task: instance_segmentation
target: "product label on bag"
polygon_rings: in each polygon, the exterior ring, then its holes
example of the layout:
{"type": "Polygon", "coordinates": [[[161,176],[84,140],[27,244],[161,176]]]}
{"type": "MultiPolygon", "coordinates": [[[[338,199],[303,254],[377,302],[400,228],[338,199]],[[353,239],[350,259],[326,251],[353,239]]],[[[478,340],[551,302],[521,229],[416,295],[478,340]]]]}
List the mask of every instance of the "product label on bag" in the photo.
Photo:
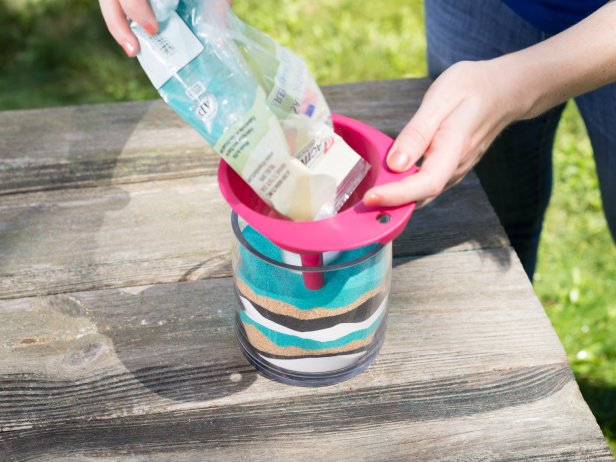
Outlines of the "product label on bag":
{"type": "Polygon", "coordinates": [[[150,35],[134,22],[130,26],[140,42],[140,50],[137,57],[142,67],[155,88],[159,89],[175,74],[200,54],[204,48],[199,40],[182,20],[177,13],[173,12],[167,21],[161,23],[160,30],[157,34],[150,35]]]}
{"type": "Polygon", "coordinates": [[[253,107],[233,126],[226,131],[214,147],[231,167],[243,177],[250,185],[256,191],[263,197],[272,201],[281,186],[286,182],[290,175],[284,142],[284,137],[275,117],[267,108],[265,104],[265,93],[258,88],[253,107]]]}
{"type": "Polygon", "coordinates": [[[305,92],[306,80],[306,71],[304,63],[288,49],[278,46],[276,50],[276,54],[279,61],[279,66],[275,78],[274,87],[268,96],[267,103],[273,110],[279,109],[284,113],[299,114],[302,108],[303,96],[305,92]]]}
{"type": "Polygon", "coordinates": [[[214,95],[206,91],[205,85],[201,81],[197,81],[185,91],[186,95],[196,104],[190,108],[195,115],[195,116],[205,124],[209,123],[214,119],[218,111],[218,101],[214,95]]]}
{"type": "Polygon", "coordinates": [[[340,186],[350,173],[355,169],[357,164],[364,161],[342,138],[327,127],[319,132],[315,138],[315,143],[318,148],[310,161],[306,164],[314,174],[328,175],[334,178],[337,186],[340,186]]]}

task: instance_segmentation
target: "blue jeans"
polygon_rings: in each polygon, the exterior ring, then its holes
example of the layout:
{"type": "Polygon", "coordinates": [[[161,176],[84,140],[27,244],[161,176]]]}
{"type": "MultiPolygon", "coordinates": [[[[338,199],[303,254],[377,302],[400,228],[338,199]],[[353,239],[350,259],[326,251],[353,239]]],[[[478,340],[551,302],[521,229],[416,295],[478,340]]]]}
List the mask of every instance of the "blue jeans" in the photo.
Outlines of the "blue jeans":
{"type": "MultiPolygon", "coordinates": [[[[564,103],[534,119],[511,124],[496,140],[474,169],[531,281],[536,265],[537,251],[545,212],[549,201],[552,185],[552,151],[555,133],[564,107],[564,103]]],[[[463,60],[483,60],[493,58],[531,46],[549,37],[512,11],[500,0],[425,0],[425,16],[428,51],[428,72],[433,79],[454,63],[463,60]]],[[[593,149],[605,214],[613,239],[616,239],[616,84],[611,84],[576,98],[576,102],[586,125],[593,149]]]]}

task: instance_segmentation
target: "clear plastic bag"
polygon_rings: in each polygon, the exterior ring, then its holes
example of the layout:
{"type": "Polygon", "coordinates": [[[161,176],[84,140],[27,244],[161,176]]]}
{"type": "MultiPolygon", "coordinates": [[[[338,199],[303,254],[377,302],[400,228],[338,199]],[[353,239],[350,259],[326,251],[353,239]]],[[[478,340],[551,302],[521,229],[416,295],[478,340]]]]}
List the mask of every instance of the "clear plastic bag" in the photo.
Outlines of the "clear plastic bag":
{"type": "Polygon", "coordinates": [[[152,0],[152,6],[161,24],[159,34],[150,36],[135,23],[131,26],[140,40],[141,49],[138,58],[146,73],[165,101],[200,134],[257,193],[263,200],[279,213],[293,220],[314,220],[335,214],[367,173],[370,165],[351,149],[332,129],[330,111],[320,90],[301,58],[266,35],[242,22],[231,10],[226,0],[157,0],[152,0]]]}

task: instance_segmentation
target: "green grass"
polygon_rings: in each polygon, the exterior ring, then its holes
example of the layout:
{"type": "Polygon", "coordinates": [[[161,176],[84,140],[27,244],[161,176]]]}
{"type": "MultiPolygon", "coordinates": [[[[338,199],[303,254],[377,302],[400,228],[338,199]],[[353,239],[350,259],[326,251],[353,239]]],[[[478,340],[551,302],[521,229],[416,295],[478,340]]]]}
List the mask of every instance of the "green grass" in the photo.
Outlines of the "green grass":
{"type": "Polygon", "coordinates": [[[535,288],[565,348],[583,394],[608,439],[612,450],[616,455],[616,250],[610,237],[602,210],[591,147],[580,116],[574,104],[569,103],[558,131],[554,157],[555,165],[554,190],[544,230],[536,279],[535,288]]]}
{"type": "MultiPolygon", "coordinates": [[[[616,253],[603,218],[591,150],[581,119],[574,106],[569,106],[559,130],[555,153],[555,188],[545,227],[535,287],[566,350],[582,391],[612,448],[616,452],[616,263],[616,253]]],[[[11,0],[12,7],[4,0],[0,1],[0,110],[156,98],[158,97],[135,60],[127,59],[107,33],[99,13],[97,3],[90,0],[41,0],[27,4],[20,0],[11,0]]],[[[425,44],[422,19],[422,3],[417,0],[364,0],[315,0],[309,1],[235,0],[235,9],[242,17],[300,53],[305,57],[319,82],[323,84],[425,75],[425,44]]]]}
{"type": "Polygon", "coordinates": [[[127,59],[120,48],[113,42],[105,28],[98,7],[98,2],[87,0],[61,0],[30,2],[18,8],[9,8],[5,1],[0,0],[0,97],[0,109],[10,109],[154,98],[158,97],[135,60],[127,59]]]}
{"type": "MultiPolygon", "coordinates": [[[[12,0],[21,7],[11,9],[5,0],[0,1],[0,110],[9,109],[158,98],[158,94],[152,88],[136,60],[127,59],[106,31],[95,0],[41,0],[21,4],[22,0],[12,0]]],[[[246,1],[240,0],[236,2],[236,11],[244,18],[302,54],[308,62],[317,80],[322,84],[425,75],[423,53],[425,48],[420,0],[387,2],[387,7],[377,0],[369,0],[359,3],[355,0],[326,0],[306,2],[246,1]]]]}

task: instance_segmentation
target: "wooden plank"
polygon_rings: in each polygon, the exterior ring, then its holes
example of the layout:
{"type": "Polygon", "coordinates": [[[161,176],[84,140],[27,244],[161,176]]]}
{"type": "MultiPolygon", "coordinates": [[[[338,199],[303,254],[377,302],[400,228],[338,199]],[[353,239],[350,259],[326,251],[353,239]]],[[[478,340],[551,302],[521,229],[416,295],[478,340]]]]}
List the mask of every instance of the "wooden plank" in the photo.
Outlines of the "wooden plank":
{"type": "Polygon", "coordinates": [[[127,183],[150,180],[185,177],[215,173],[218,158],[197,133],[192,129],[161,101],[149,101],[0,112],[0,193],[10,193],[76,187],[127,183]]]}
{"type": "MultiPolygon", "coordinates": [[[[73,291],[172,282],[230,275],[230,250],[233,238],[229,223],[230,210],[221,197],[214,177],[202,176],[185,179],[91,188],[67,189],[0,196],[0,299],[61,293],[73,291]]],[[[420,255],[443,251],[453,251],[504,246],[508,243],[476,179],[469,177],[433,204],[412,217],[409,228],[394,246],[395,256],[420,255]]]]}
{"type": "Polygon", "coordinates": [[[398,260],[394,269],[387,340],[377,360],[365,373],[343,384],[317,389],[303,389],[273,383],[257,375],[240,355],[233,334],[232,280],[228,278],[0,301],[0,459],[21,460],[262,460],[266,455],[269,460],[408,460],[409,453],[424,459],[612,460],[598,426],[579,393],[562,348],[519,265],[502,265],[513,258],[510,249],[494,249],[398,260]]]}
{"type": "Polygon", "coordinates": [[[111,287],[178,281],[210,276],[230,275],[229,256],[231,245],[230,210],[220,196],[216,182],[203,176],[189,179],[96,188],[72,189],[3,196],[0,201],[0,298],[5,298],[111,287]]]}
{"type": "Polygon", "coordinates": [[[362,121],[376,127],[394,138],[406,124],[419,107],[422,99],[432,80],[425,78],[408,79],[382,80],[324,87],[324,94],[333,112],[337,112],[362,121]]]}
{"type": "MultiPolygon", "coordinates": [[[[195,132],[161,101],[149,101],[18,111],[0,112],[0,194],[42,190],[50,190],[68,187],[107,185],[214,174],[219,158],[195,132]]],[[[417,107],[429,81],[424,78],[360,83],[331,86],[323,88],[333,110],[368,122],[392,135],[397,133],[417,107]]]]}
{"type": "MultiPolygon", "coordinates": [[[[516,368],[565,361],[565,354],[526,277],[518,265],[502,265],[514,258],[509,248],[488,251],[448,253],[427,257],[397,260],[390,295],[391,310],[389,320],[400,340],[387,343],[384,352],[426,378],[442,377],[450,374],[452,368],[461,373],[482,370],[485,365],[507,367],[517,358],[516,368]],[[473,344],[467,344],[469,335],[473,336],[473,344]],[[424,351],[425,343],[432,346],[424,351]],[[442,359],[434,364],[436,356],[442,359]]],[[[201,357],[201,363],[215,362],[229,366],[236,363],[239,357],[230,334],[234,309],[230,277],[175,284],[166,284],[72,293],[40,298],[32,297],[0,302],[0,345],[13,355],[19,355],[19,360],[6,364],[0,355],[0,371],[9,369],[14,373],[23,373],[44,366],[43,353],[80,359],[82,343],[91,344],[92,340],[77,342],[77,348],[62,343],[67,339],[105,336],[113,339],[114,349],[94,348],[101,353],[120,355],[124,364],[145,361],[160,361],[181,362],[182,355],[201,357]],[[158,348],[156,356],[150,353],[158,348]]],[[[73,369],[57,364],[51,369],[61,377],[71,378],[73,369]]],[[[406,380],[404,366],[399,372],[388,372],[389,380],[406,380]]]]}
{"type": "MultiPolygon", "coordinates": [[[[527,403],[510,402],[510,406],[498,409],[477,409],[476,413],[448,419],[441,415],[433,419],[412,419],[418,412],[421,418],[431,409],[474,406],[476,402],[466,396],[477,387],[495,388],[503,385],[474,376],[465,379],[473,385],[440,390],[453,396],[448,399],[438,398],[427,404],[431,397],[412,387],[392,390],[403,398],[374,389],[362,393],[350,389],[346,394],[343,407],[339,396],[301,399],[279,398],[266,404],[213,407],[191,411],[178,411],[150,416],[143,415],[74,421],[47,428],[22,429],[12,438],[4,441],[3,450],[11,461],[85,460],[110,461],[158,460],[238,460],[255,461],[324,460],[339,461],[370,460],[407,461],[409,456],[423,460],[614,461],[598,430],[580,425],[581,414],[573,407],[562,404],[579,399],[574,382],[558,385],[558,389],[540,400],[527,403]]],[[[502,381],[513,378],[503,374],[502,381]]],[[[593,416],[583,415],[588,421],[593,416]]]]}

